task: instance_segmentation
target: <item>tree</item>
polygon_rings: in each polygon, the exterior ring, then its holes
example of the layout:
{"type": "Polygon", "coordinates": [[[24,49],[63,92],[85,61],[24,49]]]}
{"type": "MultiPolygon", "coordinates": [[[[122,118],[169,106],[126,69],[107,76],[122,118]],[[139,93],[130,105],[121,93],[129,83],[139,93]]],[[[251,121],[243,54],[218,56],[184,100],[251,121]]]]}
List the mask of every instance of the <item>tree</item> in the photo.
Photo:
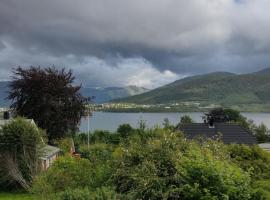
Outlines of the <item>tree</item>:
{"type": "Polygon", "coordinates": [[[193,122],[192,118],[188,115],[185,115],[180,118],[180,123],[193,123],[193,122]]]}
{"type": "Polygon", "coordinates": [[[75,78],[70,70],[68,72],[64,69],[58,70],[53,67],[43,69],[40,67],[31,67],[28,69],[23,69],[19,67],[13,71],[13,80],[10,85],[9,99],[13,101],[11,108],[15,109],[18,115],[28,117],[26,118],[34,119],[38,126],[47,131],[49,141],[63,137],[70,131],[75,131],[79,122],[85,111],[85,105],[89,99],[82,96],[79,91],[82,86],[74,86],[73,83],[75,78]]]}
{"type": "Polygon", "coordinates": [[[262,123],[263,124],[261,124],[255,128],[254,133],[255,131],[255,135],[257,139],[257,140],[259,143],[268,142],[270,141],[270,138],[269,131],[266,125],[262,123]]]}
{"type": "Polygon", "coordinates": [[[0,130],[0,185],[19,185],[25,189],[29,189],[30,186],[34,177],[39,171],[39,158],[42,154],[42,149],[44,144],[43,139],[43,132],[39,129],[35,125],[23,118],[19,118],[12,121],[12,122],[2,126],[0,130]]]}
{"type": "Polygon", "coordinates": [[[119,133],[122,138],[126,138],[134,131],[132,127],[131,128],[130,124],[121,124],[117,129],[117,133],[119,133]]]}
{"type": "Polygon", "coordinates": [[[239,113],[241,112],[232,109],[216,108],[209,111],[209,112],[204,114],[203,118],[207,123],[220,122],[239,122],[244,117],[239,113]]]}

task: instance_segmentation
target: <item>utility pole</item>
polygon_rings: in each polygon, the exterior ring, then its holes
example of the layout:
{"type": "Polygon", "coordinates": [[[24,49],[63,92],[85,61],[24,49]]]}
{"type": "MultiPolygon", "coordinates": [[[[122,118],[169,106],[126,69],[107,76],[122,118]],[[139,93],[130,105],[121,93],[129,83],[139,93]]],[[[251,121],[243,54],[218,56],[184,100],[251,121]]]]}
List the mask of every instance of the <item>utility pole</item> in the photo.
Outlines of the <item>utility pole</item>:
{"type": "Polygon", "coordinates": [[[88,110],[88,148],[89,150],[90,137],[89,139],[90,135],[89,137],[90,131],[90,113],[88,110]]]}

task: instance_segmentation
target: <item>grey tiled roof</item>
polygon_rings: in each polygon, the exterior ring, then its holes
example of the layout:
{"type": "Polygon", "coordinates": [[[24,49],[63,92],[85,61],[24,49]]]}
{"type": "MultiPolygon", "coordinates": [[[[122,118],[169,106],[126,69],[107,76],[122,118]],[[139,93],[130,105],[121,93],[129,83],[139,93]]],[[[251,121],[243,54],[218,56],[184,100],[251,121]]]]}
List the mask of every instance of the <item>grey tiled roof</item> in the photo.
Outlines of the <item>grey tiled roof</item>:
{"type": "Polygon", "coordinates": [[[238,144],[243,144],[252,145],[257,143],[256,140],[255,136],[254,136],[247,130],[236,124],[226,123],[216,123],[215,122],[214,127],[209,127],[209,125],[204,123],[191,123],[187,124],[181,124],[178,126],[178,130],[182,131],[186,137],[192,139],[199,136],[215,139],[214,138],[221,134],[221,138],[224,143],[227,144],[235,143],[238,144]]]}

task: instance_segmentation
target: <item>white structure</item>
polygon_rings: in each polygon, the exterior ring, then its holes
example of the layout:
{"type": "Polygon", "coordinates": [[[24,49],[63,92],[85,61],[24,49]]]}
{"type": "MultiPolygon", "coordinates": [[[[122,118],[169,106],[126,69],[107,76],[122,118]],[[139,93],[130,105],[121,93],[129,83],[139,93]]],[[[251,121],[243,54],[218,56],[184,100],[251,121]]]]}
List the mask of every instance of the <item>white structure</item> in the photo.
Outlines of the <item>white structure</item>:
{"type": "Polygon", "coordinates": [[[270,143],[263,143],[259,144],[259,146],[260,147],[264,150],[268,152],[270,152],[270,143]]]}
{"type": "MultiPolygon", "coordinates": [[[[42,155],[40,158],[41,162],[41,166],[42,170],[47,170],[57,158],[59,156],[60,150],[59,148],[53,146],[47,145],[46,145],[41,149],[42,155]]],[[[9,123],[13,121],[15,119],[9,118],[11,119],[1,119],[0,122],[0,130],[2,126],[9,123]]],[[[28,122],[36,126],[37,127],[33,119],[27,119],[28,122]]],[[[43,142],[43,139],[42,140],[43,142]]]]}
{"type": "Polygon", "coordinates": [[[43,151],[43,155],[40,157],[41,161],[41,164],[42,170],[47,170],[58,157],[60,152],[60,149],[56,147],[48,145],[47,145],[41,150],[43,151]]]}

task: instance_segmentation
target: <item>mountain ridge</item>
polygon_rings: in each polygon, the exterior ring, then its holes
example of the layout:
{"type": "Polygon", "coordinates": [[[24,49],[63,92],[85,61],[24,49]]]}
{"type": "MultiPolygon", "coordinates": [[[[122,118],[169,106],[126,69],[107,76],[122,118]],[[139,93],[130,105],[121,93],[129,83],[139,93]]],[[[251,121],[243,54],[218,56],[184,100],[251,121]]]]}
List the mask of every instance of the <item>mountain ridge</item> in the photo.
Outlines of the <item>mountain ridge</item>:
{"type": "Polygon", "coordinates": [[[256,72],[245,74],[235,74],[227,72],[217,72],[183,78],[175,81],[174,82],[139,95],[115,100],[113,102],[133,103],[142,104],[153,104],[187,102],[197,102],[203,105],[217,104],[223,106],[236,106],[258,104],[270,104],[270,67],[256,72]]]}
{"type": "MultiPolygon", "coordinates": [[[[115,98],[120,98],[143,93],[144,92],[149,91],[148,89],[131,85],[130,86],[122,87],[97,87],[99,88],[91,87],[82,87],[81,90],[82,95],[86,97],[93,97],[94,95],[93,102],[96,103],[102,103],[107,102],[115,98]]],[[[9,106],[11,102],[10,101],[6,99],[8,95],[8,86],[10,82],[8,81],[0,81],[0,107],[5,107],[9,106]]]]}

